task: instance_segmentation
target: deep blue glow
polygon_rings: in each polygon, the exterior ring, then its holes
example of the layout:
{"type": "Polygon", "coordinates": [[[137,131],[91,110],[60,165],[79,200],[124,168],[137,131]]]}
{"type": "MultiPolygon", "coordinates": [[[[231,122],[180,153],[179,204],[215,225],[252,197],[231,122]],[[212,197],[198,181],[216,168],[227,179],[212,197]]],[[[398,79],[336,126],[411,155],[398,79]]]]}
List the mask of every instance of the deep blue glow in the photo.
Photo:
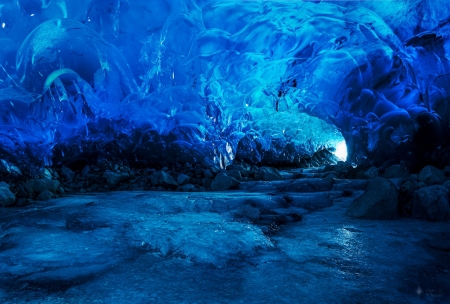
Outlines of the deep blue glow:
{"type": "Polygon", "coordinates": [[[419,6],[409,1],[342,2],[338,1],[232,1],[186,0],[157,1],[137,0],[124,1],[62,0],[2,0],[0,6],[0,102],[1,106],[0,143],[4,152],[13,155],[31,145],[36,156],[48,163],[92,149],[95,142],[99,151],[118,151],[117,157],[154,163],[163,160],[170,162],[205,162],[223,166],[238,158],[255,163],[295,163],[323,148],[334,148],[345,139],[350,160],[358,160],[368,157],[381,160],[447,139],[449,121],[450,63],[449,21],[450,5],[446,0],[425,1],[419,6]]]}

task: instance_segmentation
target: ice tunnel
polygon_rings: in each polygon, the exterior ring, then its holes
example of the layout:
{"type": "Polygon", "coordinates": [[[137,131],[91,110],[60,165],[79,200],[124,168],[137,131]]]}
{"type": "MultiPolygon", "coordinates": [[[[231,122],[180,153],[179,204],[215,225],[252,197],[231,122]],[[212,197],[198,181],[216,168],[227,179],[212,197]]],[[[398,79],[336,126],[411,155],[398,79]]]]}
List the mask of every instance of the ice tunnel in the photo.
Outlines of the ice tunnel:
{"type": "Polygon", "coordinates": [[[388,160],[405,161],[412,168],[428,163],[446,166],[449,153],[450,94],[450,3],[444,0],[422,1],[262,1],[164,0],[153,1],[137,0],[81,0],[0,0],[0,102],[1,106],[0,143],[2,158],[19,165],[63,163],[81,157],[94,161],[100,157],[157,165],[191,162],[224,167],[236,161],[258,164],[300,166],[317,159],[319,151],[329,150],[340,159],[356,163],[368,161],[378,165],[388,160]]]}

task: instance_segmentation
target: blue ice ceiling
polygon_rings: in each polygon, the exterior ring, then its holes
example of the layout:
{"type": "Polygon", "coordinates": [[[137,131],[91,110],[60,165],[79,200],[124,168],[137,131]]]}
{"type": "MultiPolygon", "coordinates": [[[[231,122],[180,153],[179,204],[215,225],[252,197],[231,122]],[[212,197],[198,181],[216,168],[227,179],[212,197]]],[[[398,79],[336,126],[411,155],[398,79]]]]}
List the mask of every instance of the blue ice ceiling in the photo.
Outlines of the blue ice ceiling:
{"type": "Polygon", "coordinates": [[[450,77],[450,3],[445,0],[413,1],[303,1],[115,0],[0,0],[0,147],[3,154],[19,162],[32,156],[48,164],[85,153],[98,153],[131,161],[145,161],[151,164],[160,163],[204,162],[224,166],[237,158],[251,163],[294,164],[322,149],[333,149],[346,141],[350,160],[357,161],[368,158],[380,162],[392,158],[428,155],[448,142],[450,77]]]}

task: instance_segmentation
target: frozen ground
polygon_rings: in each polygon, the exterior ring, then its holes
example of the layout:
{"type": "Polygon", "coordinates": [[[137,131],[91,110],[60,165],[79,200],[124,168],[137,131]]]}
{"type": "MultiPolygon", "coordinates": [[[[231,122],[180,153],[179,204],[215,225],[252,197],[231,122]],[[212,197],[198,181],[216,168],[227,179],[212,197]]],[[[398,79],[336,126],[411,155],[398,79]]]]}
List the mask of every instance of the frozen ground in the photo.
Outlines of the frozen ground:
{"type": "Polygon", "coordinates": [[[5,303],[425,303],[450,303],[450,224],[429,222],[406,219],[391,221],[368,221],[347,218],[344,214],[352,199],[362,191],[355,191],[352,197],[342,197],[338,191],[299,193],[290,193],[289,204],[282,203],[287,194],[276,191],[272,188],[260,186],[249,190],[219,193],[117,192],[105,194],[71,196],[33,205],[26,208],[0,208],[0,302],[5,303]],[[304,216],[302,221],[282,226],[276,234],[263,235],[262,226],[235,219],[235,209],[251,201],[261,208],[299,212],[304,216]]]}

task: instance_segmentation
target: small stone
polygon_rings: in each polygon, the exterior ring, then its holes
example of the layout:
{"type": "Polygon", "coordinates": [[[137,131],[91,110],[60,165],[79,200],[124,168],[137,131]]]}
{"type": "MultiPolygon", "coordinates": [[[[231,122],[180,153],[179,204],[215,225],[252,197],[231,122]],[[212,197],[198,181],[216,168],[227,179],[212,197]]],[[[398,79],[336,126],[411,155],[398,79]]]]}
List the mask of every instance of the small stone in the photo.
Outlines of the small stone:
{"type": "Polygon", "coordinates": [[[38,195],[37,200],[43,201],[47,201],[51,199],[54,195],[53,193],[46,189],[47,190],[45,190],[38,195]]]}
{"type": "Polygon", "coordinates": [[[259,168],[255,175],[255,180],[270,181],[283,180],[283,178],[282,176],[277,169],[269,167],[263,167],[259,168]]]}
{"type": "Polygon", "coordinates": [[[373,166],[369,169],[363,174],[365,178],[369,179],[373,179],[377,177],[378,177],[378,171],[377,167],[373,166]]]}
{"type": "Polygon", "coordinates": [[[115,186],[122,181],[126,180],[130,176],[126,173],[117,173],[109,171],[106,171],[103,175],[103,176],[108,184],[112,186],[115,186]]]}
{"type": "Polygon", "coordinates": [[[64,166],[62,167],[60,172],[62,177],[65,178],[69,180],[73,180],[75,176],[75,173],[71,170],[68,168],[64,166]]]}
{"type": "Polygon", "coordinates": [[[397,217],[398,195],[398,191],[395,186],[389,179],[378,177],[370,181],[365,192],[353,201],[351,205],[348,209],[346,215],[352,217],[364,219],[393,219],[397,217]]]}
{"type": "Polygon", "coordinates": [[[15,195],[10,191],[9,187],[10,186],[5,183],[1,182],[3,183],[0,183],[0,206],[8,206],[14,204],[15,200],[15,195]]]}
{"type": "Polygon", "coordinates": [[[399,165],[393,165],[387,168],[386,169],[384,175],[385,178],[406,178],[409,176],[407,172],[399,165]]]}
{"type": "Polygon", "coordinates": [[[229,190],[231,188],[236,187],[241,183],[235,179],[236,178],[231,177],[226,174],[222,172],[216,176],[212,182],[211,187],[212,190],[217,191],[229,190]]]}
{"type": "Polygon", "coordinates": [[[450,206],[448,198],[449,193],[446,188],[438,185],[427,186],[416,191],[414,195],[412,210],[412,217],[418,219],[425,219],[431,221],[446,221],[450,220],[450,206]]]}
{"type": "Polygon", "coordinates": [[[183,174],[179,174],[181,175],[178,175],[177,180],[179,185],[184,185],[189,183],[191,178],[187,175],[183,174]]]}
{"type": "Polygon", "coordinates": [[[57,180],[43,179],[33,179],[29,181],[29,185],[31,189],[35,194],[39,194],[43,192],[44,190],[48,190],[53,193],[57,193],[56,192],[60,184],[61,183],[57,180]]]}
{"type": "Polygon", "coordinates": [[[425,167],[420,171],[419,176],[419,181],[424,183],[428,185],[441,184],[443,183],[445,179],[445,175],[443,171],[436,168],[436,167],[430,165],[425,167]]]}

